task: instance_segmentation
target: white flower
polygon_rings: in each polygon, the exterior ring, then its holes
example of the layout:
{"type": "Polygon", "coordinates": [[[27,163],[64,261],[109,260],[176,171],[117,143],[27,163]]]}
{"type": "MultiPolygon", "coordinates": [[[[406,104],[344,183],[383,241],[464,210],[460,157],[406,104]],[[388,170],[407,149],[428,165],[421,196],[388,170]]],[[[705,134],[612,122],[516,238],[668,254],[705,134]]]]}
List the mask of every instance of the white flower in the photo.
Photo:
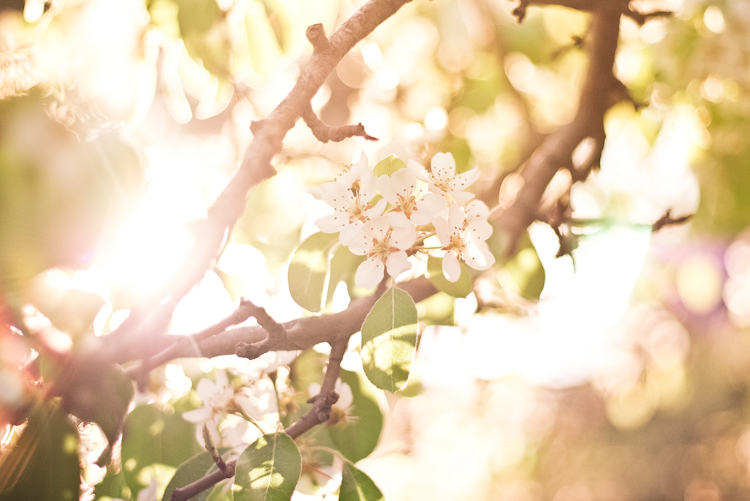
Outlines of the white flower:
{"type": "Polygon", "coordinates": [[[385,199],[381,199],[373,207],[370,203],[376,193],[377,180],[371,169],[367,165],[367,158],[363,155],[355,166],[336,180],[307,191],[312,195],[323,200],[334,208],[334,213],[319,219],[315,223],[323,233],[333,233],[340,232],[340,242],[345,245],[355,236],[365,222],[382,213],[387,203],[385,199]]]}
{"type": "Polygon", "coordinates": [[[406,252],[416,240],[416,228],[412,225],[395,228],[389,225],[386,217],[378,217],[365,224],[357,235],[348,245],[349,249],[355,254],[368,256],[366,260],[358,267],[355,277],[356,286],[367,288],[373,288],[383,279],[385,268],[393,278],[411,267],[406,252]]]}
{"type": "Polygon", "coordinates": [[[215,382],[205,378],[200,380],[197,387],[198,395],[204,403],[204,407],[185,412],[182,417],[188,421],[199,424],[211,423],[215,426],[229,414],[238,413],[243,413],[257,419],[269,412],[275,412],[275,399],[271,399],[267,394],[271,385],[270,392],[275,396],[272,385],[269,380],[262,380],[257,382],[248,390],[236,393],[230,385],[225,371],[218,369],[215,382]],[[274,409],[270,410],[273,405],[274,409]]]}
{"type": "Polygon", "coordinates": [[[442,270],[447,280],[454,282],[460,277],[460,258],[468,265],[477,270],[486,270],[494,264],[495,260],[485,241],[492,234],[492,228],[486,220],[486,206],[481,202],[476,201],[468,205],[465,213],[462,207],[454,204],[450,206],[448,220],[441,218],[436,218],[434,224],[437,235],[446,253],[443,259],[442,270]]]}
{"type": "Polygon", "coordinates": [[[199,396],[204,404],[204,407],[183,413],[183,418],[194,423],[204,423],[210,421],[216,423],[227,414],[231,403],[235,396],[234,389],[230,387],[226,373],[222,370],[218,370],[216,374],[216,382],[204,378],[200,380],[196,389],[199,396]]]}
{"type": "Polygon", "coordinates": [[[387,217],[390,224],[399,227],[403,227],[410,224],[421,225],[427,224],[446,207],[446,201],[444,197],[435,193],[425,193],[426,190],[417,188],[417,177],[413,169],[405,168],[397,171],[390,176],[379,176],[378,181],[378,187],[382,196],[392,205],[387,217]]]}
{"type": "Polygon", "coordinates": [[[438,153],[432,158],[431,165],[431,169],[427,173],[423,166],[413,161],[409,161],[409,166],[417,171],[422,179],[429,183],[429,187],[432,192],[444,195],[451,205],[453,201],[460,202],[464,202],[470,200],[475,195],[461,191],[474,183],[479,178],[479,169],[475,168],[460,174],[456,175],[456,165],[453,156],[449,153],[438,153]]]}

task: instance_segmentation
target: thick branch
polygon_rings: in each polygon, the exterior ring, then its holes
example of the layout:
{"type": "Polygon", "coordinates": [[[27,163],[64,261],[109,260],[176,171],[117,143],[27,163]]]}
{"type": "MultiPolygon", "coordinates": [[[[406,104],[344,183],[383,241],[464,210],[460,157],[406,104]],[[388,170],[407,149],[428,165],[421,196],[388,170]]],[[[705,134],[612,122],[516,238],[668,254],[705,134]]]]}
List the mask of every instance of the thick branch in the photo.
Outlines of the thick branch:
{"type": "Polygon", "coordinates": [[[521,172],[524,183],[513,205],[506,210],[493,215],[493,220],[505,231],[509,238],[509,252],[514,252],[517,243],[523,233],[536,218],[539,210],[539,204],[547,186],[556,172],[561,168],[571,166],[572,153],[581,141],[587,137],[593,137],[597,142],[603,142],[603,122],[604,114],[610,104],[608,100],[610,85],[614,80],[612,71],[618,40],[622,2],[615,0],[599,0],[593,13],[590,29],[591,40],[586,44],[589,56],[589,65],[585,82],[581,93],[578,112],[573,121],[549,135],[527,161],[521,172]]]}
{"type": "MultiPolygon", "coordinates": [[[[286,338],[275,346],[274,350],[283,351],[303,350],[322,342],[328,342],[333,346],[341,341],[346,342],[352,335],[360,330],[366,316],[379,296],[376,294],[372,296],[358,299],[352,302],[347,309],[339,313],[322,315],[315,317],[306,317],[281,324],[287,332],[286,338]]],[[[198,345],[201,355],[208,358],[223,355],[234,354],[236,345],[241,342],[251,344],[262,341],[266,336],[266,331],[260,326],[247,326],[228,329],[220,335],[205,340],[198,345]]],[[[400,283],[398,287],[409,293],[416,303],[434,294],[438,291],[427,278],[421,277],[408,282],[400,283]]],[[[174,352],[174,358],[195,357],[195,351],[192,347],[174,352]]]]}

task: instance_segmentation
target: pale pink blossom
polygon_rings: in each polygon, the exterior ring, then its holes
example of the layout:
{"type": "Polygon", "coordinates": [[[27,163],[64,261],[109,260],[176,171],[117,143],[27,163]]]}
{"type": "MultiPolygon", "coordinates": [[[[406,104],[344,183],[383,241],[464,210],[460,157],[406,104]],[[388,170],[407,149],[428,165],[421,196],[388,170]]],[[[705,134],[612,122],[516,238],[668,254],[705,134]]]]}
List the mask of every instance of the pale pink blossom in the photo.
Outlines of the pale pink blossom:
{"type": "Polygon", "coordinates": [[[381,214],[387,203],[385,199],[380,199],[374,206],[370,203],[376,194],[377,182],[375,175],[367,165],[367,158],[363,155],[358,163],[337,179],[322,186],[313,188],[307,191],[315,197],[323,200],[335,209],[333,213],[317,220],[315,223],[323,233],[340,233],[339,241],[343,244],[347,244],[368,220],[381,214]]]}
{"type": "Polygon", "coordinates": [[[428,182],[430,191],[445,196],[449,204],[456,202],[465,202],[471,199],[474,195],[463,190],[474,183],[479,178],[479,172],[478,167],[456,175],[456,165],[453,156],[449,153],[437,153],[432,159],[429,171],[415,161],[409,161],[410,168],[414,169],[422,179],[428,182]]]}
{"type": "Polygon", "coordinates": [[[355,282],[359,287],[373,288],[382,280],[386,268],[390,275],[394,277],[411,268],[406,251],[416,240],[416,230],[414,226],[394,227],[389,224],[386,217],[378,217],[366,223],[358,234],[348,245],[352,253],[359,255],[366,255],[367,259],[358,267],[355,277],[355,282]]]}
{"type": "Polygon", "coordinates": [[[475,202],[465,211],[459,204],[450,206],[447,220],[441,217],[435,218],[434,223],[437,235],[446,253],[443,259],[442,270],[445,276],[449,281],[454,282],[460,277],[460,266],[459,259],[464,261],[468,265],[477,270],[487,270],[494,264],[495,260],[485,241],[492,234],[492,226],[481,215],[485,213],[486,206],[481,202],[475,202]]]}
{"type": "Polygon", "coordinates": [[[399,170],[388,176],[384,175],[378,178],[378,187],[381,194],[392,206],[387,215],[388,221],[392,226],[403,227],[410,224],[421,225],[427,224],[446,207],[446,201],[444,197],[435,193],[429,193],[424,189],[417,186],[417,177],[413,169],[405,168],[399,170]]]}

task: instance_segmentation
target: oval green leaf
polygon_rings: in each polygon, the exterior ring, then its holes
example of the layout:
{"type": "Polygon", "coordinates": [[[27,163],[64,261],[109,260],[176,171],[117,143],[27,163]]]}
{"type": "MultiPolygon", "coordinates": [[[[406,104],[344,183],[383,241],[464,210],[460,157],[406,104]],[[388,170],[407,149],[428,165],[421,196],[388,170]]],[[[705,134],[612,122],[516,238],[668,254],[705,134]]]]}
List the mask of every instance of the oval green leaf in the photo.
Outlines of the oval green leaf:
{"type": "Polygon", "coordinates": [[[340,490],[339,501],[383,501],[384,497],[379,489],[369,476],[357,468],[350,462],[344,462],[342,474],[342,482],[340,490]]]}
{"type": "Polygon", "coordinates": [[[350,387],[352,394],[352,404],[346,420],[341,420],[336,424],[327,427],[331,439],[336,447],[349,461],[356,462],[366,457],[375,449],[380,436],[383,424],[383,415],[376,394],[379,390],[375,389],[365,378],[354,372],[341,370],[340,374],[341,380],[350,387]]]}
{"type": "Polygon", "coordinates": [[[430,280],[437,289],[456,298],[466,298],[472,291],[472,281],[467,267],[464,263],[460,263],[461,269],[461,273],[459,279],[455,282],[451,282],[444,277],[442,270],[442,258],[429,256],[428,261],[428,276],[430,280]]]}
{"type": "Polygon", "coordinates": [[[390,155],[390,156],[384,159],[377,163],[373,170],[376,177],[379,177],[383,175],[391,175],[395,172],[399,170],[407,167],[405,162],[394,155],[390,155]]]}
{"type": "Polygon", "coordinates": [[[77,500],[80,492],[80,469],[78,457],[78,431],[67,415],[50,406],[48,402],[43,402],[29,415],[28,422],[20,438],[13,448],[0,459],[0,501],[77,500]]]}
{"type": "Polygon", "coordinates": [[[418,326],[418,316],[416,306],[410,294],[391,286],[375,304],[367,316],[362,327],[362,348],[361,353],[364,370],[369,380],[378,388],[393,392],[399,390],[407,381],[411,364],[415,351],[418,326]]]}
{"type": "Polygon", "coordinates": [[[353,253],[345,246],[341,244],[334,252],[330,262],[330,276],[328,286],[326,301],[326,306],[332,302],[334,292],[340,281],[344,281],[351,291],[354,286],[354,278],[358,267],[366,258],[366,256],[360,256],[353,253]]]}
{"type": "MultiPolygon", "coordinates": [[[[217,470],[215,462],[209,453],[203,452],[193,457],[181,464],[168,484],[163,497],[164,500],[169,500],[174,490],[185,486],[217,470]]],[[[204,501],[216,491],[225,491],[224,497],[216,497],[217,501],[220,499],[224,500],[231,501],[232,497],[230,488],[226,485],[227,480],[218,484],[212,489],[208,489],[191,498],[192,501],[204,501]]],[[[219,453],[226,460],[225,454],[230,448],[218,448],[219,453]]]]}
{"type": "Polygon", "coordinates": [[[338,240],[338,233],[331,234],[318,232],[310,236],[297,248],[292,257],[288,271],[288,281],[290,293],[295,302],[304,308],[312,312],[320,312],[326,280],[329,268],[329,253],[338,240]]]}
{"type": "Polygon", "coordinates": [[[148,474],[140,475],[143,470],[155,464],[177,467],[200,451],[200,447],[195,437],[195,425],[184,420],[180,414],[165,412],[153,404],[137,406],[126,418],[123,433],[121,456],[125,480],[135,498],[142,488],[148,487],[148,474]]]}
{"type": "Polygon", "coordinates": [[[243,451],[237,461],[235,473],[234,501],[289,501],[301,474],[301,455],[292,438],[282,432],[275,433],[264,435],[243,451]]]}
{"type": "Polygon", "coordinates": [[[503,271],[500,276],[502,286],[510,288],[511,291],[530,301],[534,301],[538,300],[545,283],[545,271],[534,247],[531,245],[520,250],[514,257],[503,266],[503,271]]]}

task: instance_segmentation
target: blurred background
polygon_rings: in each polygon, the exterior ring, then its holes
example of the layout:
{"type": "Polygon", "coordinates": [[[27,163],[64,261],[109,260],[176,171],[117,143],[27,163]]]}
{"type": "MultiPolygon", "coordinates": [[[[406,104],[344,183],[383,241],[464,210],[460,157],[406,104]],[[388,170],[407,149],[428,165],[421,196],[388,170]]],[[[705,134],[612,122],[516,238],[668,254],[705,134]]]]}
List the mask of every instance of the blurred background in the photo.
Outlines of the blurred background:
{"type": "MultiPolygon", "coordinates": [[[[375,398],[386,419],[374,452],[357,464],[375,480],[389,501],[420,499],[576,500],[750,499],[750,92],[750,2],[724,0],[644,0],[637,5],[645,12],[666,8],[675,14],[640,25],[623,18],[615,71],[634,101],[617,103],[605,116],[607,138],[600,169],[568,192],[579,238],[572,256],[555,257],[560,243],[549,225],[534,222],[518,253],[476,279],[473,292],[463,299],[441,293],[418,304],[422,328],[419,349],[407,389],[375,398]],[[669,210],[673,216],[695,215],[686,223],[652,233],[651,225],[669,210]]],[[[304,36],[306,25],[321,22],[329,34],[365,2],[357,0],[21,0],[0,5],[0,285],[4,324],[0,339],[0,436],[4,448],[18,439],[13,416],[30,383],[45,372],[31,361],[64,353],[118,326],[140,294],[169,272],[192,242],[192,229],[232,176],[252,139],[249,123],[266,117],[291,89],[312,52],[304,36]],[[22,324],[29,330],[21,337],[7,326],[22,324]]],[[[414,0],[346,55],[313,101],[313,108],[330,126],[361,122],[378,143],[355,138],[336,144],[320,144],[300,120],[274,160],[278,175],[254,189],[217,265],[177,307],[169,333],[193,333],[228,315],[242,295],[262,305],[280,322],[309,314],[290,299],[286,277],[288,258],[328,209],[305,191],[333,178],[362,153],[374,164],[391,153],[426,164],[436,151],[451,151],[461,171],[478,165],[483,176],[472,190],[492,208],[507,205],[519,181],[514,173],[544,137],[573,118],[586,66],[585,45],[589,14],[556,7],[532,7],[520,26],[510,14],[515,5],[504,0],[414,0]]],[[[179,412],[201,406],[195,392],[199,379],[226,369],[239,386],[247,363],[230,357],[177,361],[153,373],[150,389],[137,402],[179,412]]],[[[114,480],[116,475],[83,459],[88,498],[127,498],[150,485],[149,478],[114,480]]],[[[350,279],[332,283],[325,311],[339,311],[360,294],[350,279]]],[[[196,451],[196,446],[150,470],[162,491],[178,464],[196,451]]],[[[568,190],[570,178],[559,172],[544,199],[552,202],[568,190]]],[[[298,499],[320,499],[327,495],[311,482],[298,499]]],[[[356,359],[344,368],[357,372],[356,359]]]]}

